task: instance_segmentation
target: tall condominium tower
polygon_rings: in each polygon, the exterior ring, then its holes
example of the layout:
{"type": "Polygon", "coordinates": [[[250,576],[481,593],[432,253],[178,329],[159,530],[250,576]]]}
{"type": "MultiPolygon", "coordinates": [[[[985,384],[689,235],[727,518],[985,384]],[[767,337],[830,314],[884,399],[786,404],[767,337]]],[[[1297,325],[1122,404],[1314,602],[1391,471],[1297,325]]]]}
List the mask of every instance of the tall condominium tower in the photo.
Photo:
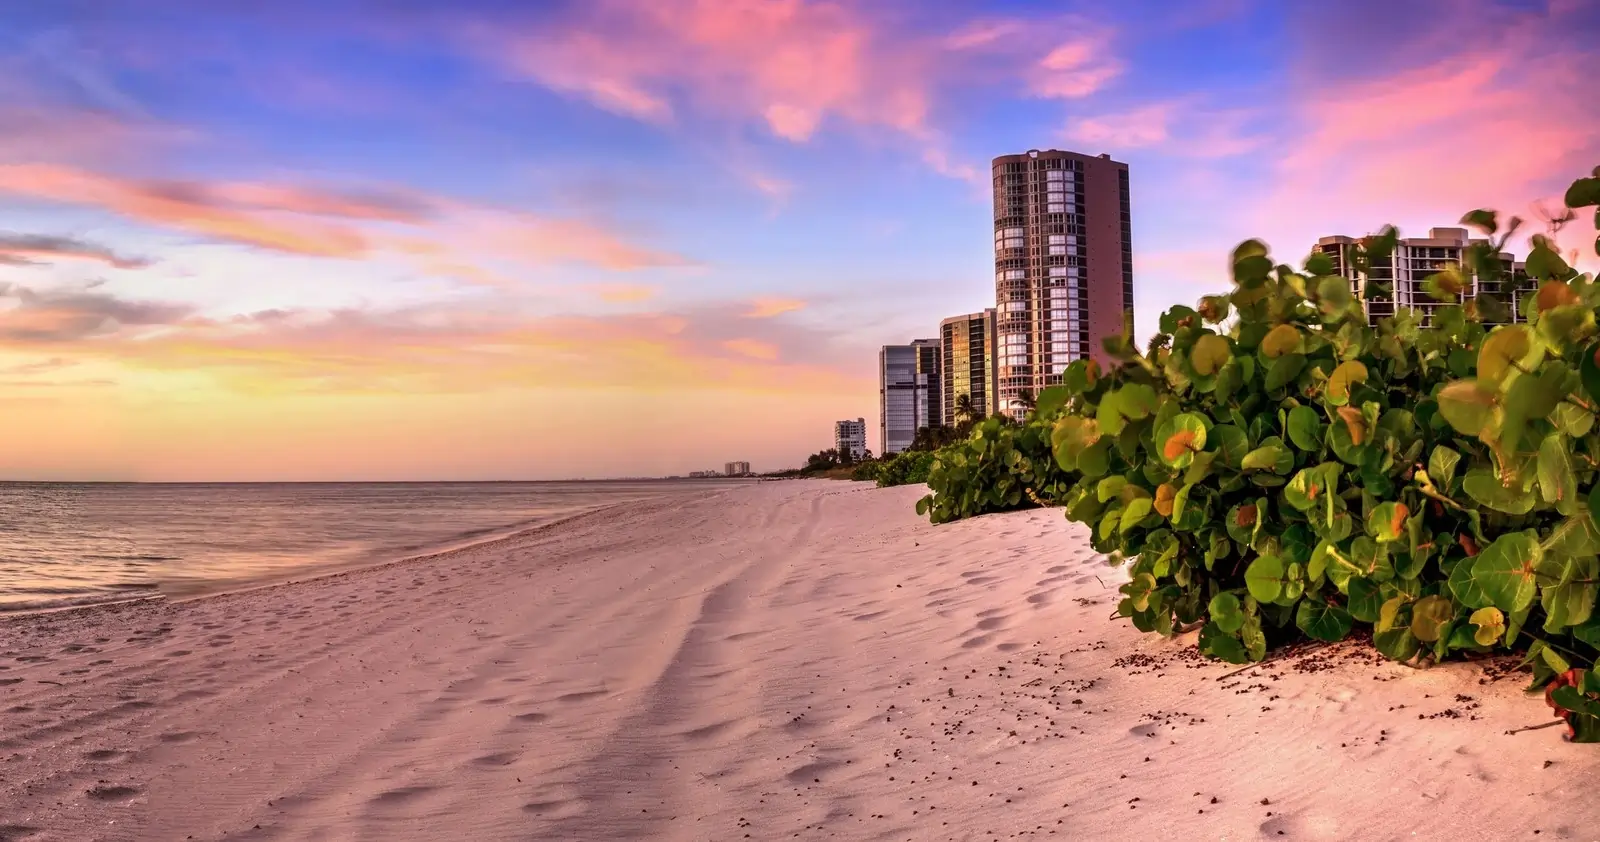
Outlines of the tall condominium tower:
{"type": "Polygon", "coordinates": [[[1091,357],[1107,364],[1100,340],[1132,330],[1133,284],[1128,166],[1104,155],[1093,157],[1071,152],[1033,150],[1024,154],[1001,156],[993,160],[995,269],[998,347],[998,409],[1019,416],[1026,410],[1019,398],[1059,383],[1068,363],[1091,357]]]}
{"type": "Polygon", "coordinates": [[[964,405],[960,397],[967,396],[970,400],[972,420],[981,420],[997,412],[998,358],[996,343],[996,309],[990,308],[981,312],[944,319],[940,326],[942,381],[942,423],[953,426],[964,418],[958,418],[957,408],[964,405]]]}
{"type": "MultiPolygon", "coordinates": [[[[1353,290],[1362,301],[1369,322],[1375,325],[1380,318],[1393,315],[1398,306],[1419,310],[1425,321],[1443,304],[1427,291],[1425,282],[1428,277],[1450,266],[1461,266],[1468,247],[1483,240],[1469,237],[1463,228],[1432,228],[1426,238],[1402,238],[1391,256],[1373,261],[1363,273],[1351,262],[1351,249],[1358,240],[1344,235],[1319,238],[1316,249],[1333,259],[1337,273],[1349,279],[1353,290]],[[1369,284],[1377,287],[1375,297],[1367,298],[1369,284]]],[[[1510,307],[1511,321],[1527,321],[1520,298],[1538,288],[1538,283],[1528,277],[1523,265],[1510,254],[1502,253],[1498,257],[1504,273],[1499,281],[1482,280],[1468,273],[1461,300],[1486,292],[1497,293],[1510,307]]]]}
{"type": "Polygon", "coordinates": [[[918,430],[940,424],[942,415],[940,364],[940,339],[921,339],[906,345],[884,345],[880,352],[880,417],[882,433],[880,456],[902,452],[912,444],[918,430]]]}

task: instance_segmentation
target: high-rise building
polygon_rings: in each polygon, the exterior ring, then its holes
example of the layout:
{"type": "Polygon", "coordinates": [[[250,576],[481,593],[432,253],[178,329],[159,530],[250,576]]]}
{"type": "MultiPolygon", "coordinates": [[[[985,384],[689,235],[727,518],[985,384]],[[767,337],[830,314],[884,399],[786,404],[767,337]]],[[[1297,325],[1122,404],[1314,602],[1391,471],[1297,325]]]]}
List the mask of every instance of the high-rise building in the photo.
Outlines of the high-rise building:
{"type": "Polygon", "coordinates": [[[962,395],[970,397],[972,420],[981,420],[997,412],[998,355],[996,349],[996,311],[992,307],[981,312],[944,319],[940,326],[942,421],[949,426],[958,422],[956,409],[962,395]]]}
{"type": "Polygon", "coordinates": [[[835,422],[835,449],[839,454],[850,453],[853,460],[864,457],[866,450],[866,427],[864,419],[860,418],[853,420],[841,420],[835,422]]]}
{"type": "Polygon", "coordinates": [[[742,477],[751,474],[750,463],[747,461],[734,461],[725,463],[725,475],[731,477],[742,477]]]}
{"type": "Polygon", "coordinates": [[[1024,154],[1001,156],[993,160],[995,273],[998,347],[998,409],[1019,416],[1025,411],[1018,397],[1059,383],[1066,366],[1076,359],[1093,358],[1108,366],[1101,339],[1132,331],[1133,287],[1130,201],[1127,165],[1104,155],[1095,157],[1057,150],[1033,150],[1024,154]]]}
{"type": "MultiPolygon", "coordinates": [[[[1401,238],[1390,256],[1372,261],[1365,272],[1359,271],[1351,259],[1351,248],[1359,241],[1346,235],[1320,238],[1315,249],[1333,259],[1336,273],[1350,280],[1353,292],[1361,299],[1369,322],[1375,325],[1380,318],[1393,315],[1398,307],[1418,309],[1426,322],[1436,308],[1445,305],[1426,290],[1427,277],[1452,266],[1462,267],[1465,252],[1470,246],[1485,240],[1470,237],[1463,228],[1432,228],[1426,238],[1401,238]],[[1366,297],[1370,287],[1375,297],[1366,297]]],[[[1499,281],[1480,280],[1472,272],[1463,272],[1466,285],[1460,297],[1463,301],[1482,292],[1496,293],[1509,306],[1512,321],[1527,321],[1520,298],[1539,287],[1537,281],[1529,278],[1523,265],[1510,254],[1500,253],[1498,257],[1504,273],[1499,281]]]]}
{"type": "Polygon", "coordinates": [[[907,345],[884,345],[880,352],[880,405],[881,441],[880,456],[898,453],[910,447],[918,430],[940,424],[942,417],[940,362],[940,339],[919,339],[907,345]]]}

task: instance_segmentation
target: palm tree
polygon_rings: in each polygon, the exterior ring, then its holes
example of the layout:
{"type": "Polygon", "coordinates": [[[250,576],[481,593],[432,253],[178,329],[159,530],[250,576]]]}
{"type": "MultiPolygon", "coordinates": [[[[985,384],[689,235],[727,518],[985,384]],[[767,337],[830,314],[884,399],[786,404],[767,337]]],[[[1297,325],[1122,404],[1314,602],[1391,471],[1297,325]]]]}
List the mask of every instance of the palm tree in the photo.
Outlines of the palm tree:
{"type": "Polygon", "coordinates": [[[978,414],[970,394],[959,394],[954,401],[953,418],[958,429],[964,429],[976,421],[978,414]]]}
{"type": "Polygon", "coordinates": [[[1022,407],[1025,412],[1032,412],[1036,407],[1036,398],[1031,389],[1023,389],[1018,392],[1015,402],[1022,407]]]}

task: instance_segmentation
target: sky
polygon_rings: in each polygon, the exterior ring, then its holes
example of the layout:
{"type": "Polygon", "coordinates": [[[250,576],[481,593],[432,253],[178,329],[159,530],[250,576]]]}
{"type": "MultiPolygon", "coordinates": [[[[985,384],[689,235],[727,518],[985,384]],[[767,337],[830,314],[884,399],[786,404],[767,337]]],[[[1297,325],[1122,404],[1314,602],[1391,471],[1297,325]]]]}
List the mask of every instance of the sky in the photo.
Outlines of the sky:
{"type": "MultiPolygon", "coordinates": [[[[793,466],[830,444],[834,419],[865,417],[876,442],[876,348],[935,335],[940,319],[993,306],[991,158],[1039,148],[1109,155],[1131,166],[1137,333],[1149,335],[1161,310],[1227,288],[1226,255],[1239,240],[1259,236],[1286,262],[1299,262],[1319,236],[1454,225],[1466,210],[1488,206],[1531,219],[1600,161],[1600,4],[1589,0],[1130,0],[1114,3],[977,0],[367,0],[227,4],[198,0],[0,0],[0,479],[181,481],[519,479],[665,475],[749,460],[757,471],[793,466]]],[[[1579,219],[1561,239],[1572,249],[1594,242],[1592,220],[1579,219]]]]}

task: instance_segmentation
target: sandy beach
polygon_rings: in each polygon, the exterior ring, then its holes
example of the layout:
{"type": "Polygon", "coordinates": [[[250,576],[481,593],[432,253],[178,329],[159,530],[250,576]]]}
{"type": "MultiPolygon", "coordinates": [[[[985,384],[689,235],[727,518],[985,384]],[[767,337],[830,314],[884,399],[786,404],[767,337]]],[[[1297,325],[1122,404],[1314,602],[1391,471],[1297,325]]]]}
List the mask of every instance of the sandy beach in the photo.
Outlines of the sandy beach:
{"type": "Polygon", "coordinates": [[[1058,510],[1009,513],[933,528],[911,510],[923,488],[877,489],[849,482],[779,482],[613,508],[522,535],[429,558],[186,602],[153,602],[0,620],[0,840],[661,840],[1310,839],[1595,838],[1596,749],[1563,743],[1556,728],[1506,735],[1507,730],[1548,721],[1549,711],[1505,661],[1413,669],[1385,662],[1361,644],[1344,643],[1244,670],[1199,659],[1188,636],[1163,641],[1112,618],[1121,574],[1088,550],[1058,510]]]}

